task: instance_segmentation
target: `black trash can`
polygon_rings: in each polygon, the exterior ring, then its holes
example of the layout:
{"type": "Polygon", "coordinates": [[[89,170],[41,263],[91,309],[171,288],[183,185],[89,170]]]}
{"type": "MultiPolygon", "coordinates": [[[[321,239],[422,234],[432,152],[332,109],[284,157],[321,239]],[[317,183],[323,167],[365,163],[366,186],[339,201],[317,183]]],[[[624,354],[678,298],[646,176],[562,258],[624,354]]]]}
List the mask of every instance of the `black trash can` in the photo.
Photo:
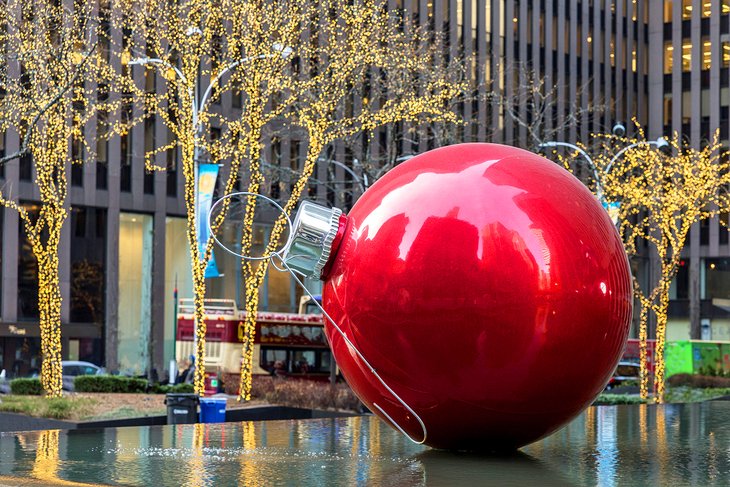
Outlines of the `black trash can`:
{"type": "Polygon", "coordinates": [[[192,393],[166,393],[165,403],[167,406],[167,424],[189,424],[196,423],[198,418],[197,408],[199,401],[199,396],[192,393]]]}

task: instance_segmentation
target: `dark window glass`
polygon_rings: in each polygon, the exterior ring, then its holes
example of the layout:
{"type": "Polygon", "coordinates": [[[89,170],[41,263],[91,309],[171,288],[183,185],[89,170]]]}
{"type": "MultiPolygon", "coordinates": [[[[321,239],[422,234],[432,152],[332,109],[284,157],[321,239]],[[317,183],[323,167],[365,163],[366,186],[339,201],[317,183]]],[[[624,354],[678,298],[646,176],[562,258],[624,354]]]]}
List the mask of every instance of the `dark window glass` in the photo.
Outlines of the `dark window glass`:
{"type": "Polygon", "coordinates": [[[71,300],[70,321],[77,323],[89,323],[104,324],[105,312],[104,313],[106,229],[106,210],[101,208],[83,207],[73,207],[71,214],[71,226],[74,230],[71,240],[71,300]]]}
{"type": "Polygon", "coordinates": [[[718,259],[705,259],[705,299],[711,299],[717,298],[726,299],[730,299],[730,259],[716,258],[718,259]]]}
{"type": "Polygon", "coordinates": [[[1,339],[4,343],[4,353],[0,356],[4,359],[0,366],[8,371],[8,378],[15,377],[22,377],[35,376],[39,375],[41,362],[40,345],[40,337],[24,337],[22,338],[7,338],[1,339]]]}
{"type": "Polygon", "coordinates": [[[96,185],[97,189],[101,189],[105,190],[108,189],[108,165],[106,160],[97,160],[96,177],[96,185]]]}
{"type": "MultiPolygon", "coordinates": [[[[37,260],[28,241],[23,222],[19,219],[20,244],[18,250],[18,307],[17,311],[19,320],[39,320],[38,299],[38,267],[37,260]]],[[[38,215],[39,210],[39,206],[34,204],[23,204],[30,217],[31,221],[35,221],[38,215]]]]}
{"type": "MultiPolygon", "coordinates": [[[[133,146],[132,133],[131,128],[128,132],[120,137],[120,191],[127,192],[131,192],[132,170],[133,155],[132,148],[133,146]]],[[[121,119],[123,123],[127,123],[131,120],[132,114],[132,106],[127,106],[122,111],[121,119]]]]}
{"type": "Polygon", "coordinates": [[[170,197],[177,197],[177,147],[166,150],[166,164],[167,168],[166,177],[166,194],[170,197]]]}
{"type": "MultiPolygon", "coordinates": [[[[71,170],[71,186],[83,186],[83,177],[84,147],[80,138],[74,137],[71,143],[71,157],[72,161],[71,170]]],[[[83,129],[81,132],[81,137],[83,137],[83,129]]]]}
{"type": "MultiPolygon", "coordinates": [[[[145,155],[153,152],[155,148],[155,116],[149,116],[144,123],[144,145],[145,155]]],[[[154,171],[150,170],[146,167],[145,168],[143,182],[143,192],[146,194],[154,194],[154,171]]],[[[154,163],[156,162],[153,157],[151,162],[154,163]]]]}
{"type": "MultiPolygon", "coordinates": [[[[0,158],[5,156],[6,154],[5,143],[6,145],[6,134],[4,133],[0,135],[0,158]]],[[[0,164],[0,178],[4,178],[5,176],[5,164],[0,164]]]]}
{"type": "Polygon", "coordinates": [[[25,181],[32,181],[32,167],[33,163],[31,154],[26,154],[19,158],[19,176],[20,180],[25,181]]]}
{"type": "Polygon", "coordinates": [[[689,277],[689,263],[685,260],[681,260],[678,269],[678,271],[674,279],[674,284],[676,288],[676,299],[688,299],[689,277]]]}

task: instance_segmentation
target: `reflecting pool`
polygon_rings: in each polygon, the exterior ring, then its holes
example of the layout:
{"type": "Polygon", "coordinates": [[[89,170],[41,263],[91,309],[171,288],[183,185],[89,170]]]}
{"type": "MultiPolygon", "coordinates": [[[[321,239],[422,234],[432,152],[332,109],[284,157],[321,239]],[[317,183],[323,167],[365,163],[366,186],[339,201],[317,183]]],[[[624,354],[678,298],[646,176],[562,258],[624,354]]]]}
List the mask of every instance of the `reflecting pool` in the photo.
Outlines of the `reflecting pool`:
{"type": "Polygon", "coordinates": [[[134,486],[225,485],[331,485],[335,486],[368,485],[418,486],[487,485],[619,486],[628,485],[728,485],[730,481],[730,402],[718,401],[698,404],[655,406],[611,406],[591,407],[562,430],[510,456],[489,456],[437,451],[414,444],[373,416],[327,419],[115,428],[102,430],[50,431],[0,434],[0,485],[123,485],[134,486]]]}

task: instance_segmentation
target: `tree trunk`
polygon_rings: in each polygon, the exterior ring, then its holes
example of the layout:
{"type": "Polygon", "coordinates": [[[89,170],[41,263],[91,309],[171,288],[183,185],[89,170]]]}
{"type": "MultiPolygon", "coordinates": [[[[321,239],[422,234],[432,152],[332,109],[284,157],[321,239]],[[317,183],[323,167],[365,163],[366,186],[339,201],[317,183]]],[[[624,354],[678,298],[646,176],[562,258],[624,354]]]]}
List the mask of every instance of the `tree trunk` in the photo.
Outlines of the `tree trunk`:
{"type": "Polygon", "coordinates": [[[41,376],[42,385],[47,397],[60,397],[62,393],[61,340],[61,296],[59,279],[58,244],[57,240],[51,240],[44,249],[37,253],[39,273],[38,301],[40,320],[42,361],[41,376]]]}
{"type": "Polygon", "coordinates": [[[654,385],[656,393],[656,402],[660,404],[664,403],[665,375],[665,362],[664,355],[666,339],[667,315],[669,300],[669,291],[671,280],[665,273],[669,271],[663,266],[663,277],[659,285],[660,289],[656,311],[657,322],[656,337],[655,376],[654,385]]]}

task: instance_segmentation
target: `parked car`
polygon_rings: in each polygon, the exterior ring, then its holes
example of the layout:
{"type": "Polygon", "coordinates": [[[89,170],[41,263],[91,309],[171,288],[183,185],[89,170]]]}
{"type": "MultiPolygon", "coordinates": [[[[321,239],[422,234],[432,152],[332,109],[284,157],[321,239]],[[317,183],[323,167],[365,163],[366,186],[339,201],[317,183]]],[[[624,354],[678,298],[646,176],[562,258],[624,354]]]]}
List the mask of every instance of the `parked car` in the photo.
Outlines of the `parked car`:
{"type": "Polygon", "coordinates": [[[89,362],[81,361],[62,361],[62,375],[63,389],[69,391],[74,391],[74,381],[75,377],[85,375],[98,375],[104,373],[104,369],[89,362]]]}
{"type": "Polygon", "coordinates": [[[623,385],[627,385],[630,383],[633,385],[639,381],[640,377],[640,364],[637,362],[620,361],[613,375],[606,387],[608,389],[614,388],[623,385]]]}

